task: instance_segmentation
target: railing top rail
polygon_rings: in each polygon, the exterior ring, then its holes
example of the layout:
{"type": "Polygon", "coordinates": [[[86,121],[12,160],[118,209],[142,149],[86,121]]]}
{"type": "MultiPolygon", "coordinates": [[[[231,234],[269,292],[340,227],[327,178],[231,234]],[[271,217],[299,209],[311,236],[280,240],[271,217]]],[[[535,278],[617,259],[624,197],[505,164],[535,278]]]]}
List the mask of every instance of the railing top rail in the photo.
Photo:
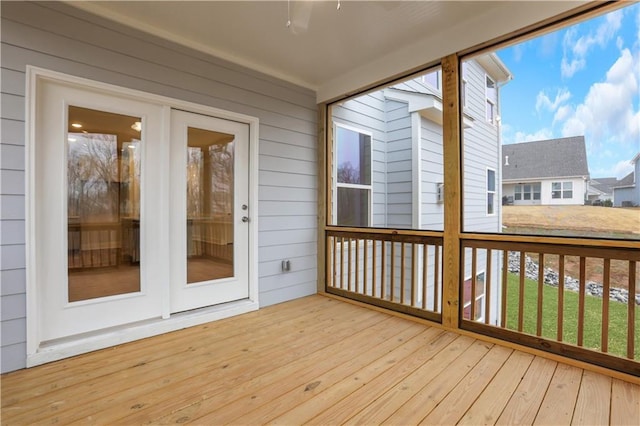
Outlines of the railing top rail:
{"type": "Polygon", "coordinates": [[[559,255],[572,256],[589,257],[607,259],[614,259],[630,261],[640,261],[640,250],[636,248],[624,248],[606,247],[586,246],[531,242],[521,242],[486,240],[472,240],[462,239],[462,247],[513,251],[530,252],[559,255]]]}
{"type": "Polygon", "coordinates": [[[640,250],[640,240],[604,239],[580,237],[581,238],[525,235],[503,234],[475,233],[462,233],[460,237],[464,241],[476,240],[481,241],[518,243],[530,243],[547,244],[559,246],[571,246],[605,248],[633,249],[640,250]]]}
{"type": "Polygon", "coordinates": [[[442,239],[444,233],[440,231],[414,230],[410,229],[397,229],[375,228],[362,228],[333,226],[327,226],[325,229],[327,235],[334,236],[345,236],[351,234],[360,238],[379,239],[386,239],[390,236],[404,237],[403,236],[413,237],[417,236],[422,237],[429,237],[438,239],[442,239]]]}

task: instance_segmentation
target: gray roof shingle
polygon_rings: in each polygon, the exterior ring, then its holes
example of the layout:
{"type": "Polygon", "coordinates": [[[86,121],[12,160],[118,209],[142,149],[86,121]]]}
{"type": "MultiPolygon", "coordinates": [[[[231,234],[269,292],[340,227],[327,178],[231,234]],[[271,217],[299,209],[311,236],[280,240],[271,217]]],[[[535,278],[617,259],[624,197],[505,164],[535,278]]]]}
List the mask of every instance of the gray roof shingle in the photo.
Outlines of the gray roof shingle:
{"type": "Polygon", "coordinates": [[[594,178],[590,183],[591,186],[599,190],[604,193],[612,193],[613,187],[617,185],[619,181],[616,177],[607,177],[605,178],[594,178]]]}
{"type": "Polygon", "coordinates": [[[584,136],[563,138],[503,145],[503,164],[502,171],[504,180],[528,179],[537,178],[558,178],[583,176],[588,178],[589,175],[584,136]]]}
{"type": "Polygon", "coordinates": [[[615,186],[616,187],[621,187],[632,186],[634,183],[634,173],[632,172],[626,176],[619,180],[615,186]]]}

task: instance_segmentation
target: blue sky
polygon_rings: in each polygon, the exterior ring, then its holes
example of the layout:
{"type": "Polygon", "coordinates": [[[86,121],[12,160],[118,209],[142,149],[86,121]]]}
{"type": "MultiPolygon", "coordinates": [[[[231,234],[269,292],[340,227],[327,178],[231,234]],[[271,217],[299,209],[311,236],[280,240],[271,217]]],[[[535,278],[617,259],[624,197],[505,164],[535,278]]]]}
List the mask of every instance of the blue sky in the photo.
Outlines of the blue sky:
{"type": "Polygon", "coordinates": [[[632,170],[630,161],[640,150],[640,2],[630,6],[499,51],[498,55],[513,74],[513,80],[501,88],[501,119],[503,144],[572,136],[584,135],[591,177],[623,177],[632,170]]]}

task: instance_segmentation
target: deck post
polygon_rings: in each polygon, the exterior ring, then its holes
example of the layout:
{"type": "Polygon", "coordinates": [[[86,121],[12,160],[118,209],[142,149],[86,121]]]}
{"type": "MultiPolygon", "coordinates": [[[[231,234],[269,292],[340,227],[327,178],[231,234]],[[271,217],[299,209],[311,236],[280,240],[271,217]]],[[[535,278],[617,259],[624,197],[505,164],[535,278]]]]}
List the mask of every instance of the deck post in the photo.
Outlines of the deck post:
{"type": "Polygon", "coordinates": [[[459,328],[460,282],[460,238],[462,218],[461,191],[461,136],[459,98],[459,58],[455,53],[442,59],[443,103],[443,139],[444,173],[444,228],[443,251],[443,285],[442,322],[444,326],[452,328],[459,328]]]}
{"type": "Polygon", "coordinates": [[[326,238],[325,231],[327,220],[327,190],[326,186],[327,178],[327,151],[328,147],[327,128],[327,107],[326,103],[318,104],[317,143],[317,210],[317,292],[322,293],[326,291],[326,280],[329,264],[327,263],[326,250],[326,238]]]}

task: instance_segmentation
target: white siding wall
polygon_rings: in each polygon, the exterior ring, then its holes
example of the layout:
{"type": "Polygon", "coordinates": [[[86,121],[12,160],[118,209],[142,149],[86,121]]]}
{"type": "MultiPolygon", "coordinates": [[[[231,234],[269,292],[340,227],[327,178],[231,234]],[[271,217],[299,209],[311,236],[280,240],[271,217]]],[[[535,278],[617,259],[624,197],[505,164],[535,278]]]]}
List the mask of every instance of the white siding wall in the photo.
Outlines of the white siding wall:
{"type": "Polygon", "coordinates": [[[586,191],[586,181],[581,178],[560,178],[562,179],[543,180],[541,183],[541,205],[583,205],[586,191]],[[572,182],[573,184],[572,198],[568,199],[558,198],[552,198],[552,182],[572,182]]]}
{"type": "Polygon", "coordinates": [[[317,209],[316,143],[316,106],[313,92],[105,20],[58,3],[2,2],[2,102],[1,271],[2,372],[24,367],[26,351],[25,242],[25,174],[24,155],[25,71],[28,64],[91,79],[254,116],[260,118],[259,165],[259,276],[260,302],[263,306],[314,293],[316,289],[316,221],[317,209]],[[280,272],[280,261],[286,258],[291,259],[292,272],[280,272]]]}
{"type": "Polygon", "coordinates": [[[463,226],[465,231],[478,232],[500,232],[500,217],[498,213],[500,209],[501,194],[500,181],[500,146],[497,126],[486,121],[485,102],[486,104],[485,89],[486,75],[484,69],[474,61],[468,61],[466,68],[467,92],[466,108],[462,111],[474,120],[471,128],[464,129],[463,138],[464,142],[463,159],[463,207],[464,215],[463,226]],[[496,194],[495,215],[487,215],[486,171],[488,167],[496,171],[496,194]]]}
{"type": "Polygon", "coordinates": [[[413,204],[412,189],[412,140],[411,117],[406,103],[386,100],[387,124],[387,207],[388,211],[387,220],[387,227],[394,228],[412,228],[412,208],[413,204]]]}
{"type": "Polygon", "coordinates": [[[420,227],[424,229],[440,231],[444,230],[444,203],[437,203],[437,184],[443,182],[444,176],[444,165],[442,137],[442,126],[429,120],[421,118],[421,177],[422,181],[421,196],[422,210],[421,214],[420,227]]]}

